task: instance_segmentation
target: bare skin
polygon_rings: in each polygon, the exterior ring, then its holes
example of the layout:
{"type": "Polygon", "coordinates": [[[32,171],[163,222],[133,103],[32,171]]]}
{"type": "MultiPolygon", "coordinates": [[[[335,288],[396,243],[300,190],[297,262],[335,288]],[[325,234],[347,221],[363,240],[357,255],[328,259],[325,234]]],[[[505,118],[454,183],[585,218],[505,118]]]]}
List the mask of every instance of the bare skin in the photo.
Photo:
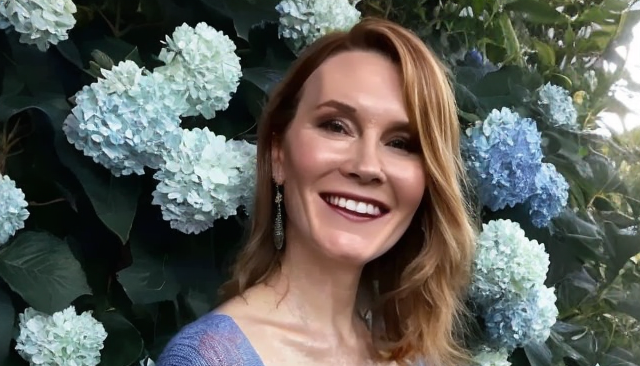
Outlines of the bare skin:
{"type": "Polygon", "coordinates": [[[245,334],[266,366],[313,365],[349,366],[358,365],[391,365],[380,361],[365,323],[356,313],[356,296],[362,270],[365,264],[388,251],[406,230],[421,201],[426,183],[424,168],[419,154],[410,149],[409,123],[402,96],[402,82],[397,67],[384,57],[370,52],[350,51],[331,57],[313,73],[305,85],[298,111],[281,145],[274,147],[272,166],[275,180],[285,184],[285,204],[287,211],[286,241],[281,271],[266,283],[252,287],[244,294],[221,305],[216,311],[231,316],[245,334]],[[336,195],[356,195],[363,201],[376,202],[383,212],[364,218],[330,203],[326,192],[336,195]],[[348,106],[318,106],[333,100],[348,106]]]}

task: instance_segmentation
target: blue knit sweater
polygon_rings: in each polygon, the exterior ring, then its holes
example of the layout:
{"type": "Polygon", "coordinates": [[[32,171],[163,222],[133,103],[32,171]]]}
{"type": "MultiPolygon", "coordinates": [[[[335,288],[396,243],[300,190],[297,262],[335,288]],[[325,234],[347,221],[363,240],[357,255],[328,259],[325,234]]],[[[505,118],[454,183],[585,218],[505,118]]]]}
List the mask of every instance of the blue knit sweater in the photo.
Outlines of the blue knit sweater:
{"type": "Polygon", "coordinates": [[[246,337],[232,318],[222,314],[210,313],[184,327],[168,344],[156,362],[156,366],[264,366],[259,356],[246,337]]]}

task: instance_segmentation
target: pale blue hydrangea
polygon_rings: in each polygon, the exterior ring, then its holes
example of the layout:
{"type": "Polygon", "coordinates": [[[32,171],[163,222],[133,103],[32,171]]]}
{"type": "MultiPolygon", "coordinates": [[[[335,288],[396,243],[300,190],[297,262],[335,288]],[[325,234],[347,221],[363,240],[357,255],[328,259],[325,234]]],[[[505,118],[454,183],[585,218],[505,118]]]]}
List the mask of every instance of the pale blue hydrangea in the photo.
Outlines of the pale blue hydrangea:
{"type": "Polygon", "coordinates": [[[509,354],[505,349],[493,350],[487,347],[482,347],[474,352],[473,355],[474,366],[511,366],[511,364],[508,360],[509,354]]]}
{"type": "Polygon", "coordinates": [[[8,28],[11,25],[21,35],[19,40],[23,43],[37,46],[39,50],[46,51],[51,44],[56,44],[60,41],[68,39],[68,33],[74,26],[76,22],[74,15],[77,9],[72,0],[4,0],[0,2],[0,29],[8,28]]]}
{"type": "Polygon", "coordinates": [[[473,127],[467,129],[462,141],[461,147],[469,174],[474,181],[482,204],[493,211],[524,202],[529,196],[535,192],[535,178],[542,165],[541,135],[532,119],[522,118],[516,113],[506,107],[499,110],[494,109],[483,122],[479,122],[473,127]]]}
{"type": "Polygon", "coordinates": [[[244,141],[226,141],[224,136],[215,134],[206,128],[205,129],[184,130],[181,144],[175,149],[168,152],[165,157],[165,163],[153,177],[159,181],[153,195],[152,203],[161,206],[164,220],[169,221],[171,227],[187,234],[197,234],[213,226],[214,220],[237,214],[238,207],[252,200],[255,181],[256,146],[244,141]]]}
{"type": "Polygon", "coordinates": [[[551,124],[558,127],[562,127],[570,129],[574,129],[578,127],[577,122],[577,112],[573,104],[573,100],[569,93],[569,91],[559,86],[547,83],[538,90],[538,103],[545,112],[550,120],[551,124]]]}
{"type": "Polygon", "coordinates": [[[527,204],[531,218],[532,223],[537,227],[546,227],[549,223],[551,219],[559,215],[567,204],[569,186],[566,180],[561,174],[556,171],[555,166],[549,163],[544,163],[535,180],[536,192],[529,198],[527,204]]]}
{"type": "Polygon", "coordinates": [[[159,57],[166,65],[156,68],[153,72],[164,75],[174,90],[187,93],[187,108],[181,112],[181,116],[194,116],[201,115],[208,119],[215,117],[215,112],[227,109],[229,102],[236,91],[242,75],[240,62],[240,58],[235,54],[236,46],[225,34],[204,23],[200,23],[193,28],[185,24],[176,28],[171,37],[167,36],[166,41],[166,47],[161,50],[159,57]]]}
{"type": "Polygon", "coordinates": [[[520,299],[526,297],[531,290],[545,281],[549,263],[549,257],[543,245],[534,240],[529,240],[517,222],[499,219],[483,224],[483,229],[476,241],[476,255],[473,262],[474,267],[470,289],[471,299],[482,308],[486,308],[499,299],[520,299]]]}
{"type": "Polygon", "coordinates": [[[75,97],[76,106],[64,122],[63,129],[69,142],[95,161],[111,171],[116,176],[135,174],[143,175],[145,166],[156,170],[163,163],[162,157],[167,149],[176,149],[180,142],[180,123],[179,112],[186,107],[186,95],[170,89],[170,84],[162,75],[146,73],[132,61],[123,61],[110,70],[102,70],[104,78],[82,89],[75,97]]]}
{"type": "Polygon", "coordinates": [[[0,174],[0,245],[5,244],[9,239],[17,231],[24,228],[24,222],[29,216],[29,212],[26,208],[28,205],[23,192],[20,188],[17,188],[15,182],[6,175],[0,174]]]}
{"type": "Polygon", "coordinates": [[[87,312],[77,315],[75,307],[71,306],[50,316],[28,307],[23,313],[19,314],[19,324],[20,330],[15,349],[23,359],[29,362],[30,366],[97,366],[100,362],[100,352],[107,334],[102,324],[92,317],[91,312],[87,312]]]}
{"type": "Polygon", "coordinates": [[[347,31],[360,21],[361,14],[354,6],[360,1],[338,0],[283,0],[275,8],[280,13],[279,26],[279,35],[290,43],[294,51],[298,52],[321,37],[333,31],[347,31]]]}
{"type": "Polygon", "coordinates": [[[551,327],[555,324],[558,313],[554,288],[548,288],[543,285],[539,285],[529,291],[527,297],[518,301],[511,299],[500,300],[488,308],[484,316],[487,336],[490,344],[510,350],[532,343],[544,343],[550,335],[551,327]]]}

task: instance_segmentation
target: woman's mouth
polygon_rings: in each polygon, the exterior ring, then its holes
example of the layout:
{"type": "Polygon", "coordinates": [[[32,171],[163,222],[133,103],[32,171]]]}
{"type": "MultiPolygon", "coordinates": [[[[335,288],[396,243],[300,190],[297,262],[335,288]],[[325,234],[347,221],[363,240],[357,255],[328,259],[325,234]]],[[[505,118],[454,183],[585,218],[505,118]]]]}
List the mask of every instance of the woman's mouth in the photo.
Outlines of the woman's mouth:
{"type": "Polygon", "coordinates": [[[342,211],[347,214],[358,216],[364,218],[378,218],[388,212],[388,209],[377,203],[369,200],[365,200],[333,194],[326,194],[321,195],[324,201],[337,210],[342,211]]]}

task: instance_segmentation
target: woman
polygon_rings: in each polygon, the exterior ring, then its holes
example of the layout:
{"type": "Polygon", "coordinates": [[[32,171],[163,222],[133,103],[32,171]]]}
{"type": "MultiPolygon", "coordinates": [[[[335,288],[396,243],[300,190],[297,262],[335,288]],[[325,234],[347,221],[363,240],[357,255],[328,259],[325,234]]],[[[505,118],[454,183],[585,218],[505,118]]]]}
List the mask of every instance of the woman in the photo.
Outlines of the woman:
{"type": "Polygon", "coordinates": [[[385,365],[421,362],[431,365],[461,365],[467,358],[459,343],[464,292],[468,279],[473,249],[473,232],[461,191],[464,176],[459,151],[459,132],[454,97],[443,67],[419,39],[404,28],[384,20],[365,19],[347,33],[332,33],[317,41],[304,52],[272,94],[259,125],[257,187],[254,220],[248,244],[239,257],[231,280],[223,286],[223,303],[216,310],[186,327],[171,341],[158,361],[159,366],[222,365],[269,366],[291,365],[385,365]]]}

